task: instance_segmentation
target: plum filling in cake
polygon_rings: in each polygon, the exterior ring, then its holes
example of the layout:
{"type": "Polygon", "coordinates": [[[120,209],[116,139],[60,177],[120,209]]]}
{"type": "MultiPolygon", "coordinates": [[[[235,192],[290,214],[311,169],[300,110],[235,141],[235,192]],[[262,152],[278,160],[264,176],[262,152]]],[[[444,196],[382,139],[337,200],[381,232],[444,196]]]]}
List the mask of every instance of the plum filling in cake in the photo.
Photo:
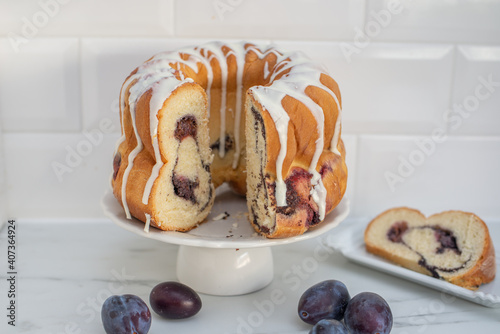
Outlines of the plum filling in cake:
{"type": "Polygon", "coordinates": [[[191,180],[184,176],[178,176],[174,171],[172,178],[172,182],[174,187],[174,191],[177,196],[185,199],[190,201],[194,204],[197,204],[197,200],[195,194],[195,189],[199,187],[199,180],[191,180]]]}
{"type": "MultiPolygon", "coordinates": [[[[247,193],[251,220],[256,228],[265,234],[272,233],[275,227],[275,222],[279,220],[281,222],[297,221],[297,225],[306,228],[316,225],[320,222],[319,208],[312,199],[311,192],[311,182],[313,175],[308,170],[298,166],[291,167],[287,177],[283,180],[285,193],[286,205],[278,206],[276,195],[276,176],[264,172],[267,164],[269,163],[265,154],[266,148],[266,130],[263,116],[252,106],[247,116],[253,131],[248,132],[247,147],[247,193]]],[[[321,172],[326,173],[330,167],[325,165],[321,172]]]]}
{"type": "MultiPolygon", "coordinates": [[[[232,137],[228,134],[226,134],[225,138],[224,149],[225,147],[225,152],[227,152],[232,149],[233,149],[234,145],[234,141],[232,137]]],[[[213,150],[218,150],[220,147],[220,138],[210,145],[210,148],[213,150]]]]}
{"type": "MultiPolygon", "coordinates": [[[[194,115],[185,115],[178,119],[175,124],[174,137],[179,143],[177,150],[177,155],[173,169],[171,181],[173,186],[174,194],[183,199],[190,202],[194,205],[198,205],[200,200],[198,198],[197,193],[200,186],[200,181],[199,176],[202,171],[210,175],[210,170],[209,164],[203,162],[195,163],[190,162],[189,156],[194,157],[195,162],[201,158],[197,139],[197,121],[194,115]]],[[[199,211],[204,210],[210,201],[212,196],[212,188],[209,187],[208,199],[199,211]]],[[[210,184],[210,176],[208,177],[210,184]]]]}
{"type": "Polygon", "coordinates": [[[441,245],[436,251],[439,254],[444,253],[445,249],[449,249],[453,251],[460,256],[461,252],[457,245],[457,241],[452,231],[445,229],[441,228],[438,226],[434,226],[433,229],[435,232],[435,236],[437,240],[441,245]]]}
{"type": "Polygon", "coordinates": [[[441,278],[441,275],[436,271],[438,270],[442,272],[451,273],[455,272],[462,269],[466,266],[469,261],[470,260],[468,260],[461,265],[462,266],[451,268],[446,268],[435,266],[429,265],[426,260],[426,259],[422,257],[419,261],[418,264],[423,267],[425,268],[431,273],[433,277],[437,278],[441,278]]]}
{"type": "Polygon", "coordinates": [[[185,138],[190,136],[191,137],[196,138],[197,131],[197,127],[196,118],[192,115],[188,115],[183,117],[177,121],[176,127],[174,135],[177,140],[181,141],[185,138]]]}
{"type": "Polygon", "coordinates": [[[405,221],[400,221],[393,224],[387,233],[387,237],[390,241],[398,243],[401,243],[403,234],[408,230],[408,223],[405,221]]]}
{"type": "Polygon", "coordinates": [[[254,225],[259,227],[260,231],[263,233],[269,233],[270,231],[271,230],[267,227],[258,223],[258,217],[252,205],[251,210],[251,211],[253,218],[253,223],[254,225]]]}
{"type": "MultiPolygon", "coordinates": [[[[254,128],[256,134],[260,133],[264,139],[266,134],[264,125],[264,121],[261,115],[252,107],[251,109],[254,117],[255,117],[254,128]]],[[[263,157],[264,156],[260,155],[259,182],[257,188],[265,193],[266,201],[268,198],[267,196],[266,185],[263,171],[265,166],[266,161],[264,161],[263,157]]],[[[260,136],[258,134],[255,139],[255,147],[258,148],[259,146],[259,140],[260,136]]],[[[267,142],[263,141],[264,150],[267,142]]]]}
{"type": "Polygon", "coordinates": [[[403,237],[408,233],[415,230],[416,231],[431,230],[438,246],[431,252],[435,255],[443,255],[447,249],[448,250],[454,253],[459,257],[462,253],[458,246],[456,237],[452,231],[443,228],[437,225],[430,226],[428,225],[412,227],[409,227],[407,221],[396,221],[388,230],[386,235],[389,240],[394,243],[400,243],[415,253],[420,257],[418,264],[428,270],[434,278],[442,278],[438,271],[449,273],[452,273],[465,268],[470,259],[464,262],[460,266],[448,267],[443,267],[429,264],[429,260],[420,252],[414,249],[403,237]]]}
{"type": "Polygon", "coordinates": [[[268,204],[269,199],[268,195],[267,184],[263,171],[266,163],[264,153],[266,149],[266,143],[265,138],[266,134],[264,122],[262,117],[252,105],[251,110],[253,132],[249,134],[255,139],[251,142],[252,146],[248,151],[249,160],[247,163],[248,182],[247,195],[251,198],[250,211],[254,225],[259,227],[260,230],[264,233],[268,233],[271,228],[258,223],[260,221],[264,221],[264,217],[268,209],[268,204]]]}
{"type": "Polygon", "coordinates": [[[116,180],[121,163],[121,155],[120,153],[116,153],[113,160],[113,180],[116,180]]]}
{"type": "Polygon", "coordinates": [[[300,192],[298,188],[305,185],[309,185],[312,177],[312,174],[301,168],[296,168],[285,181],[286,187],[286,194],[287,206],[277,208],[276,212],[282,214],[289,216],[294,214],[298,210],[307,210],[307,221],[304,223],[308,226],[312,226],[320,222],[318,212],[311,207],[309,195],[310,191],[308,186],[306,192],[304,191],[300,192]]]}

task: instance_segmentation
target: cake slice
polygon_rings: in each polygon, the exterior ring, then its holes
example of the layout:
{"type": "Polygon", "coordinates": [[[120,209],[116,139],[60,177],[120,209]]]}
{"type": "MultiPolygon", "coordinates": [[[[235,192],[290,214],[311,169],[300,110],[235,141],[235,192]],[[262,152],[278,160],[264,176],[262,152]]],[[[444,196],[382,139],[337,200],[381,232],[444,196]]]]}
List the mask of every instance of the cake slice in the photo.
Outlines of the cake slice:
{"type": "Polygon", "coordinates": [[[482,284],[490,282],[494,279],[496,270],[495,254],[493,245],[486,224],[475,214],[459,211],[448,211],[432,215],[427,218],[419,211],[404,207],[400,207],[385,211],[372,220],[366,228],[364,238],[367,251],[390,260],[404,267],[472,290],[476,289],[482,284]]]}
{"type": "MultiPolygon", "coordinates": [[[[138,147],[127,154],[124,144],[115,156],[113,181],[115,196],[121,199],[124,206],[131,215],[146,222],[146,231],[150,225],[165,230],[188,231],[202,221],[209,213],[214,201],[214,187],[211,179],[210,168],[212,154],[209,148],[209,133],[207,123],[207,97],[205,91],[198,85],[191,82],[186,82],[177,86],[166,80],[164,82],[171,92],[167,100],[155,100],[152,88],[138,100],[137,107],[141,112],[124,114],[128,116],[134,115],[135,121],[127,117],[122,120],[126,134],[136,132],[141,141],[140,146],[136,142],[129,146],[138,147]]],[[[157,85],[157,89],[162,89],[161,85],[157,85]]]]}

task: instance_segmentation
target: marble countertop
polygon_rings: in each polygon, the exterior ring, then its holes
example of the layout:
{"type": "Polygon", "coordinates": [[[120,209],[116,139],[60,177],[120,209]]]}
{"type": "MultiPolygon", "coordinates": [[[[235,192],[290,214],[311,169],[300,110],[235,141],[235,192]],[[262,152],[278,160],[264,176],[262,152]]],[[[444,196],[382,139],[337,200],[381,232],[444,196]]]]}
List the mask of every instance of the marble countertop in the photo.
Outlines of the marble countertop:
{"type": "MultiPolygon", "coordinates": [[[[97,221],[72,221],[17,221],[16,290],[16,327],[8,326],[6,317],[8,304],[7,229],[5,225],[0,234],[0,298],[2,311],[0,333],[87,334],[104,333],[100,318],[100,309],[103,301],[112,294],[134,293],[147,301],[152,287],[161,282],[176,279],[175,268],[178,246],[144,238],[119,228],[107,220],[97,221]]],[[[483,333],[498,333],[500,326],[500,309],[487,308],[350,262],[340,254],[324,249],[320,258],[313,251],[321,244],[318,238],[293,244],[273,247],[275,274],[273,282],[264,289],[247,295],[228,297],[201,295],[203,307],[194,318],[170,322],[154,315],[150,333],[215,333],[219,334],[232,333],[308,333],[310,327],[298,318],[296,309],[299,297],[309,286],[326,279],[338,279],[346,284],[352,296],[363,291],[376,292],[385,298],[391,306],[394,317],[393,333],[483,333]],[[268,302],[276,291],[282,293],[280,305],[268,302]]],[[[339,228],[348,228],[350,223],[348,219],[339,228]]],[[[500,225],[495,225],[494,233],[500,233],[500,225]]]]}

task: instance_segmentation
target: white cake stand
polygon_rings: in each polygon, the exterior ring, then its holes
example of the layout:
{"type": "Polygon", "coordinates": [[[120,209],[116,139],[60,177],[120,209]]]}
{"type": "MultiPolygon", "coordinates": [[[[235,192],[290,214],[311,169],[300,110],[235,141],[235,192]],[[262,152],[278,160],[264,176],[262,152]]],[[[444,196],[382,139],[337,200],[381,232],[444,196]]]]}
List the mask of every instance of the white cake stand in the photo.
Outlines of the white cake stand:
{"type": "Polygon", "coordinates": [[[330,231],[346,218],[349,212],[349,202],[344,198],[334,211],[328,215],[323,223],[316,227],[312,228],[302,235],[284,239],[268,239],[257,234],[249,223],[246,202],[244,198],[234,194],[228,187],[223,186],[217,189],[217,194],[211,214],[207,217],[206,222],[186,233],[162,231],[153,227],[145,232],[145,224],[137,219],[126,219],[124,211],[111,192],[106,192],[101,202],[105,215],[119,226],[144,237],[158,240],[163,242],[180,245],[177,261],[177,276],[179,281],[202,293],[221,296],[238,295],[254,292],[267,286],[272,280],[274,275],[273,261],[271,246],[282,245],[313,238],[330,231]]]}

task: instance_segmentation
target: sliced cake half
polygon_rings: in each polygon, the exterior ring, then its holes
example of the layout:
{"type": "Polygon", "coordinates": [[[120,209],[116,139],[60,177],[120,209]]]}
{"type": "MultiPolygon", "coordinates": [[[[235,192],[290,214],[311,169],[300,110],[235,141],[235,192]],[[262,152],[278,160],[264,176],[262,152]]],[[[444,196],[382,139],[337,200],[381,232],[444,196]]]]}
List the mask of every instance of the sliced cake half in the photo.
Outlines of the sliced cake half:
{"type": "Polygon", "coordinates": [[[364,238],[367,251],[390,260],[406,268],[470,289],[476,289],[482,284],[492,281],[495,277],[496,267],[494,248],[486,225],[476,214],[459,211],[448,211],[436,214],[427,218],[419,211],[404,207],[400,207],[385,211],[372,220],[366,228],[364,238]]]}

